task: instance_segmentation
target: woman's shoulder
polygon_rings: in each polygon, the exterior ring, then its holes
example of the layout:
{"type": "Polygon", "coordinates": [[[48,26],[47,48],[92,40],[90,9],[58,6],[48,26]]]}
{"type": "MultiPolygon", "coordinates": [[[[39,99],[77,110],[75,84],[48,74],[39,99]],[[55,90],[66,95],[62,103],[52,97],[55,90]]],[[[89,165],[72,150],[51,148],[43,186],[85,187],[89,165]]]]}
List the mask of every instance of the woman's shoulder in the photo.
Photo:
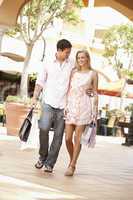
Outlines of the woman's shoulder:
{"type": "Polygon", "coordinates": [[[98,76],[98,72],[94,69],[91,69],[93,77],[94,76],[98,76]]]}

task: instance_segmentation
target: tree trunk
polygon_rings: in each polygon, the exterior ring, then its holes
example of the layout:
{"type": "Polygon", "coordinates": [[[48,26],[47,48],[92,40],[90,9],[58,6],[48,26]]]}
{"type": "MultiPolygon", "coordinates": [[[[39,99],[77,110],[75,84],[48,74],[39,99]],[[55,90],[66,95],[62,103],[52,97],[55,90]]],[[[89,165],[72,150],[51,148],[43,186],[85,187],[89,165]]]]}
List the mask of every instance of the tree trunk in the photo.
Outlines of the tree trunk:
{"type": "Polygon", "coordinates": [[[119,68],[117,68],[117,75],[120,80],[122,78],[121,73],[121,69],[119,68]]]}
{"type": "Polygon", "coordinates": [[[25,58],[24,65],[21,77],[20,90],[20,96],[23,100],[27,99],[28,95],[28,67],[32,52],[34,44],[26,44],[27,48],[26,56],[25,58]]]}
{"type": "Polygon", "coordinates": [[[44,60],[46,48],[46,41],[44,37],[42,35],[43,45],[43,54],[41,59],[42,63],[44,60]]]}

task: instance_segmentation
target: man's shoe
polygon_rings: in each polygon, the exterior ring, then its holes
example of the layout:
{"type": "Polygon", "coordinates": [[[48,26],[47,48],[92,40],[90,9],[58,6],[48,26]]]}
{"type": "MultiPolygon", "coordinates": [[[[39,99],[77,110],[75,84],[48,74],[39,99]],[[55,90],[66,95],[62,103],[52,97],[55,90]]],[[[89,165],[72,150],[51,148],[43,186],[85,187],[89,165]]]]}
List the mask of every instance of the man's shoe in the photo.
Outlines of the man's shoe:
{"type": "Polygon", "coordinates": [[[35,167],[38,169],[41,169],[43,167],[44,163],[42,160],[38,160],[36,164],[35,163],[35,167]]]}
{"type": "Polygon", "coordinates": [[[44,168],[44,172],[51,173],[53,172],[53,168],[47,165],[45,165],[44,168]]]}

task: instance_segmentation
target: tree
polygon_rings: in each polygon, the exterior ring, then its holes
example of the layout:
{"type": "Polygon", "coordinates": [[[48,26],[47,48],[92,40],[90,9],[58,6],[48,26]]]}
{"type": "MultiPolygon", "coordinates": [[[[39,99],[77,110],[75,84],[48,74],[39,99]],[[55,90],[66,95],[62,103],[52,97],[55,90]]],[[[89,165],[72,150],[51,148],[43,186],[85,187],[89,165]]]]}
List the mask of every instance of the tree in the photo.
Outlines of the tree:
{"type": "Polygon", "coordinates": [[[108,60],[109,64],[110,64],[115,68],[119,79],[124,78],[125,80],[123,86],[121,90],[121,97],[120,108],[122,108],[123,100],[124,95],[125,93],[124,89],[126,85],[126,80],[128,77],[132,78],[133,76],[133,71],[132,73],[131,68],[133,65],[133,25],[131,24],[123,24],[121,25],[117,25],[113,26],[109,29],[108,29],[103,38],[103,43],[105,46],[105,50],[104,55],[108,60]]]}
{"type": "Polygon", "coordinates": [[[104,56],[105,57],[108,59],[109,64],[110,64],[116,69],[118,77],[121,78],[124,76],[122,75],[126,75],[130,76],[130,71],[131,67],[133,64],[133,25],[131,24],[124,24],[120,25],[115,25],[108,29],[103,38],[103,44],[105,45],[105,49],[104,56]]]}
{"type": "Polygon", "coordinates": [[[54,19],[57,18],[61,18],[65,21],[67,21],[73,23],[77,23],[79,19],[78,18],[77,14],[75,12],[75,8],[77,7],[81,7],[82,5],[82,1],[80,0],[73,0],[75,1],[69,0],[32,0],[24,6],[19,16],[17,26],[12,30],[7,33],[11,36],[13,36],[17,33],[21,33],[20,34],[22,38],[25,43],[27,49],[24,64],[21,78],[20,89],[20,95],[23,99],[27,98],[28,94],[27,89],[28,91],[28,73],[27,71],[32,52],[34,46],[36,41],[40,38],[45,30],[52,24],[54,19]]]}

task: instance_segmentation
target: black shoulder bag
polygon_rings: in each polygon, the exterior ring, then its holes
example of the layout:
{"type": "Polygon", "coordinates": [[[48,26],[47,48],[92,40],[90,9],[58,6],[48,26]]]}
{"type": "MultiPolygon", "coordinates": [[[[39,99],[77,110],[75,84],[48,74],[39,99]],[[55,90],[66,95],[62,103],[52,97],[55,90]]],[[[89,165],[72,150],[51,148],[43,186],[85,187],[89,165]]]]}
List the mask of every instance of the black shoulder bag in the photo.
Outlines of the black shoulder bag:
{"type": "Polygon", "coordinates": [[[32,107],[28,114],[26,118],[24,120],[24,122],[23,122],[21,127],[19,131],[19,136],[20,140],[26,142],[29,136],[31,127],[32,126],[32,122],[30,121],[32,121],[33,111],[34,107],[33,109],[32,107]]]}

